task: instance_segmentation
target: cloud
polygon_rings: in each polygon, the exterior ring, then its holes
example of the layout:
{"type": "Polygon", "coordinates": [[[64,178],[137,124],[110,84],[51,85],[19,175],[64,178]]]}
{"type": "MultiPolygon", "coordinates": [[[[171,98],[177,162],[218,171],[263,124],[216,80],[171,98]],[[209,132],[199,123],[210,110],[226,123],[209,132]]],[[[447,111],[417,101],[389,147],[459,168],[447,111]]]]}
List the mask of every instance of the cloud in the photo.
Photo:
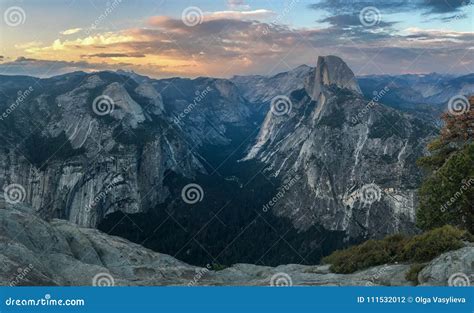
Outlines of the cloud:
{"type": "Polygon", "coordinates": [[[265,19],[276,15],[274,11],[263,9],[257,9],[259,10],[245,11],[231,11],[233,10],[225,11],[218,11],[210,13],[204,14],[204,20],[208,21],[213,20],[225,19],[242,20],[256,20],[265,19]]]}
{"type": "Polygon", "coordinates": [[[81,57],[88,58],[141,58],[145,57],[145,55],[140,53],[132,53],[128,54],[124,53],[99,53],[95,54],[81,55],[81,57]]]}
{"type": "MultiPolygon", "coordinates": [[[[204,22],[231,20],[245,21],[252,20],[259,20],[269,18],[276,15],[274,11],[263,9],[257,9],[259,10],[245,11],[240,11],[230,10],[226,11],[204,12],[202,18],[204,22]]],[[[172,18],[167,16],[153,16],[148,19],[148,24],[152,26],[165,27],[163,28],[185,29],[189,28],[181,20],[172,18]]]]}
{"type": "Polygon", "coordinates": [[[394,0],[386,1],[364,0],[321,0],[313,4],[310,4],[309,7],[316,10],[324,10],[329,12],[332,14],[356,13],[358,14],[363,8],[372,6],[375,7],[384,13],[406,13],[414,10],[419,11],[426,15],[433,14],[440,14],[458,12],[464,6],[468,5],[470,1],[464,0],[394,0]]]}
{"type": "Polygon", "coordinates": [[[469,1],[463,0],[424,0],[420,5],[420,9],[425,7],[428,9],[428,13],[447,13],[454,12],[458,11],[461,7],[468,5],[469,1]]]}
{"type": "Polygon", "coordinates": [[[227,2],[228,6],[232,9],[239,9],[237,8],[244,9],[250,9],[250,6],[247,4],[246,4],[244,0],[228,0],[227,2]]]}
{"type": "Polygon", "coordinates": [[[81,31],[83,29],[81,28],[71,28],[73,29],[68,29],[61,32],[60,33],[60,34],[65,35],[70,35],[75,34],[81,31]]]}
{"type": "Polygon", "coordinates": [[[411,28],[400,31],[394,28],[396,22],[382,21],[374,27],[362,27],[357,16],[352,13],[343,13],[321,18],[320,22],[328,25],[320,24],[316,27],[297,28],[286,25],[254,19],[256,15],[264,13],[260,10],[253,10],[246,13],[229,11],[206,13],[202,23],[192,27],[187,26],[178,18],[158,16],[147,19],[145,27],[98,33],[93,35],[74,39],[58,39],[47,45],[41,45],[25,49],[25,57],[0,65],[0,73],[7,70],[6,64],[24,74],[26,69],[43,76],[68,70],[132,69],[140,73],[154,77],[186,76],[190,77],[201,76],[228,77],[237,74],[271,74],[304,64],[315,64],[318,55],[336,54],[345,59],[357,74],[371,74],[402,73],[407,71],[428,72],[436,71],[443,72],[452,71],[471,72],[474,65],[473,57],[466,53],[474,40],[473,33],[436,30],[427,30],[411,28]],[[54,62],[60,54],[64,61],[54,62]]]}

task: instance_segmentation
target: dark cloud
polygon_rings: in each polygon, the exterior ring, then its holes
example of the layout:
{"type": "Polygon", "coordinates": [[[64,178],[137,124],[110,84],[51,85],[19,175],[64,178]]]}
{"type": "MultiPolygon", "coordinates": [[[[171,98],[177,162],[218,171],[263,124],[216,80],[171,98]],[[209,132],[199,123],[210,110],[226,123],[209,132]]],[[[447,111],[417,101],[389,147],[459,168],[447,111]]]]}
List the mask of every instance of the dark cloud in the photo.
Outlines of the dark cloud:
{"type": "Polygon", "coordinates": [[[426,8],[428,9],[428,13],[449,13],[457,11],[463,6],[468,5],[469,1],[467,0],[426,0],[418,7],[422,8],[426,8]]]}
{"type": "Polygon", "coordinates": [[[396,13],[409,12],[413,10],[418,10],[425,14],[436,14],[451,13],[459,11],[464,6],[469,4],[469,0],[401,0],[379,1],[357,0],[322,0],[308,6],[311,8],[318,10],[324,10],[335,15],[360,12],[363,8],[372,6],[375,7],[384,13],[396,13]]]}

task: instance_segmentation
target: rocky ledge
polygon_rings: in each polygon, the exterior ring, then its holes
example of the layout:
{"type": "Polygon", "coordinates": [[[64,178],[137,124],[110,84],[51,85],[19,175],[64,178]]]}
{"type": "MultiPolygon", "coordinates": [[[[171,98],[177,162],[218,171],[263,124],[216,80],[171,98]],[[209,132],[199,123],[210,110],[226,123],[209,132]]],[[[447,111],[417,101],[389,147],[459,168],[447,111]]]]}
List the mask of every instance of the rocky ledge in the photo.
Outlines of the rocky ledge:
{"type": "MultiPolygon", "coordinates": [[[[23,285],[55,285],[68,286],[85,285],[118,286],[141,285],[306,285],[349,286],[361,286],[380,285],[399,286],[412,284],[404,278],[410,264],[394,264],[378,266],[351,274],[339,274],[331,273],[327,265],[308,266],[291,264],[274,267],[269,267],[246,264],[237,264],[219,271],[188,265],[168,255],[157,253],[118,237],[111,236],[94,229],[83,228],[64,220],[53,220],[48,222],[36,216],[31,208],[17,204],[13,205],[0,202],[0,285],[18,286],[23,285]]],[[[443,254],[428,264],[419,275],[419,281],[424,285],[448,285],[448,278],[460,272],[467,277],[473,278],[474,246],[467,246],[461,249],[443,254]]]]}

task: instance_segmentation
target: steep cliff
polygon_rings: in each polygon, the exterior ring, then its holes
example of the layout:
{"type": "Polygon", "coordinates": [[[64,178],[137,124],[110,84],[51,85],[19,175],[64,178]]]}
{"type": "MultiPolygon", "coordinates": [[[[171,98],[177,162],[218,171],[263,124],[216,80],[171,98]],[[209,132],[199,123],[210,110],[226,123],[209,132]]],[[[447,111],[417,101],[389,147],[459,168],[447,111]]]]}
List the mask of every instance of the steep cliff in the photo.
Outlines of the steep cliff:
{"type": "Polygon", "coordinates": [[[315,224],[320,224],[330,230],[342,230],[352,237],[377,236],[392,233],[413,231],[416,205],[416,190],[421,174],[414,161],[422,154],[428,137],[437,130],[427,126],[421,121],[377,103],[364,100],[353,73],[340,58],[333,56],[319,57],[317,67],[309,78],[306,88],[295,91],[273,103],[272,109],[268,112],[257,139],[244,160],[256,159],[266,164],[275,177],[280,177],[283,181],[292,177],[296,172],[301,177],[273,207],[275,214],[291,218],[296,228],[304,230],[315,224]]]}

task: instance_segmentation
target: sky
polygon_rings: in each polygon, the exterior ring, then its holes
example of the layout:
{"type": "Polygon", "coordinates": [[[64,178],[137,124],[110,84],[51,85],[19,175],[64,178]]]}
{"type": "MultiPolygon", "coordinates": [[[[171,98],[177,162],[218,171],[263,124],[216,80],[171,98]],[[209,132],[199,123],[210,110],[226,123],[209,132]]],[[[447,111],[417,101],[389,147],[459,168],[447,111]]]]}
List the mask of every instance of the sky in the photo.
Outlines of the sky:
{"type": "Polygon", "coordinates": [[[253,74],[272,75],[304,64],[315,66],[318,55],[337,55],[344,59],[357,75],[385,75],[439,72],[459,75],[474,72],[474,0],[396,0],[382,1],[360,0],[204,0],[200,1],[132,0],[0,0],[0,74],[46,77],[74,71],[127,70],[158,78],[179,76],[184,77],[210,76],[215,77],[228,77],[253,74]]]}

